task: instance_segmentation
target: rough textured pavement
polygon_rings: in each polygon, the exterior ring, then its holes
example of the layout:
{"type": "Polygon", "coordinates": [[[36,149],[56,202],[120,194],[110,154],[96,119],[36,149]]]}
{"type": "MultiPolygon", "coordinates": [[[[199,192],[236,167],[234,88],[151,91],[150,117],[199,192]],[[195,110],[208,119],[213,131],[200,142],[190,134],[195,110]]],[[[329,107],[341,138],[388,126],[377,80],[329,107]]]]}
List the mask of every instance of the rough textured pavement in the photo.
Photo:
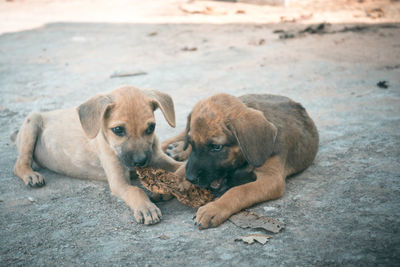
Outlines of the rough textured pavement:
{"type": "MultiPolygon", "coordinates": [[[[302,266],[317,265],[397,266],[400,261],[400,130],[400,25],[373,25],[363,30],[339,33],[307,35],[281,41],[273,31],[279,29],[303,29],[301,25],[287,25],[132,24],[99,24],[58,23],[31,30],[0,35],[0,151],[0,265],[87,265],[180,266],[187,265],[210,266],[302,266]],[[286,224],[285,230],[275,236],[265,245],[234,242],[235,238],[260,231],[240,229],[228,221],[216,229],[200,231],[193,224],[192,217],[196,212],[174,200],[158,204],[163,213],[163,221],[153,227],[135,224],[132,213],[124,203],[111,195],[107,184],[70,178],[43,170],[47,185],[39,189],[27,188],[11,171],[17,155],[9,137],[31,110],[44,111],[77,105],[96,93],[110,90],[124,83],[142,88],[154,88],[169,93],[174,98],[178,124],[176,129],[170,128],[158,110],[157,115],[157,133],[161,140],[171,136],[184,128],[186,116],[196,101],[217,92],[226,92],[237,96],[247,93],[269,93],[286,95],[303,104],[318,125],[320,136],[320,149],[314,164],[304,172],[288,180],[286,196],[278,200],[259,204],[250,210],[278,219],[286,224]],[[116,72],[146,72],[146,75],[122,78],[109,78],[116,72]],[[379,88],[376,83],[387,80],[388,88],[379,88]]],[[[341,29],[348,25],[335,24],[332,28],[341,29]]]]}

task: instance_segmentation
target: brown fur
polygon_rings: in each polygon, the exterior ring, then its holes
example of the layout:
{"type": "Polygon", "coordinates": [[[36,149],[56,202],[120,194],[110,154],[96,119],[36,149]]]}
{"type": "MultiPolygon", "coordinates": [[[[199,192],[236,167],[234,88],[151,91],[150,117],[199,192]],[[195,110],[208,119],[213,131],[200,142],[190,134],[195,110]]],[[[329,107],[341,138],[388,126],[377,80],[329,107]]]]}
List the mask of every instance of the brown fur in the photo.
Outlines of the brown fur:
{"type": "MultiPolygon", "coordinates": [[[[225,94],[217,94],[196,104],[188,118],[188,124],[186,130],[174,139],[170,139],[163,145],[172,156],[181,152],[170,148],[177,148],[176,144],[172,145],[168,143],[177,143],[182,144],[184,140],[183,136],[199,149],[207,146],[203,144],[219,144],[226,145],[222,151],[227,155],[223,161],[212,164],[219,166],[242,166],[236,169],[233,176],[239,173],[250,176],[255,174],[256,180],[231,188],[218,199],[198,209],[196,216],[196,222],[200,228],[216,227],[233,214],[256,203],[281,197],[285,191],[285,178],[303,170],[311,164],[317,152],[319,139],[317,130],[313,122],[302,106],[286,97],[271,95],[245,95],[239,98],[225,94]]],[[[194,152],[193,148],[186,166],[186,170],[197,163],[189,162],[194,152]]],[[[200,162],[200,166],[196,166],[196,170],[205,171],[207,167],[200,162]]],[[[177,171],[187,176],[184,171],[184,166],[177,171]]],[[[213,157],[216,153],[208,152],[208,156],[213,157]]]]}
{"type": "Polygon", "coordinates": [[[161,150],[158,139],[153,132],[146,133],[149,125],[155,123],[154,110],[160,108],[169,124],[175,128],[175,115],[172,99],[166,94],[156,91],[146,91],[131,87],[121,87],[107,94],[98,94],[77,108],[40,113],[32,113],[27,117],[18,134],[16,140],[19,155],[14,168],[14,173],[23,180],[25,184],[35,187],[44,186],[44,179],[41,174],[32,170],[32,165],[38,165],[68,176],[91,179],[107,180],[113,194],[124,200],[133,211],[137,221],[142,223],[149,224],[157,223],[161,217],[161,212],[149,199],[142,189],[129,185],[129,171],[137,165],[140,157],[140,164],[171,171],[175,171],[181,164],[166,156],[161,150]],[[118,136],[110,129],[121,125],[125,130],[124,136],[118,136]]]}

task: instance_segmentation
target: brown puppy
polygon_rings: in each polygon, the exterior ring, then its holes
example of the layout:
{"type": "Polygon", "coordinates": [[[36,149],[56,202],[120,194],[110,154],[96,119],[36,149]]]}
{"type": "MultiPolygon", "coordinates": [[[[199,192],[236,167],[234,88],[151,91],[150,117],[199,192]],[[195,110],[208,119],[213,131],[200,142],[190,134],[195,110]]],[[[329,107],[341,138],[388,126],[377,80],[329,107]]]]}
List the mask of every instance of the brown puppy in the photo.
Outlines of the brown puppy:
{"type": "Polygon", "coordinates": [[[166,156],[161,150],[158,139],[154,133],[155,125],[154,109],[160,108],[170,126],[175,127],[175,115],[173,102],[169,95],[156,91],[143,91],[133,87],[121,87],[108,94],[99,94],[76,108],[40,113],[31,113],[25,120],[17,136],[16,142],[19,155],[13,172],[28,185],[35,187],[39,187],[45,184],[43,176],[32,169],[32,165],[43,167],[68,176],[99,180],[108,180],[112,193],[125,201],[132,210],[137,221],[146,224],[153,224],[159,222],[161,217],[161,212],[149,199],[143,190],[130,185],[129,171],[138,166],[149,166],[174,172],[181,164],[166,156]]]}
{"type": "Polygon", "coordinates": [[[185,154],[181,148],[190,145],[191,151],[185,168],[181,167],[177,172],[192,183],[212,190],[216,193],[223,193],[220,198],[198,209],[196,216],[196,222],[201,229],[218,226],[233,214],[256,203],[281,197],[285,191],[285,178],[303,170],[311,164],[317,152],[319,139],[316,127],[304,108],[299,104],[286,97],[271,95],[245,95],[239,98],[225,94],[217,94],[196,104],[188,118],[186,130],[174,139],[170,139],[162,144],[170,155],[181,159],[185,154]],[[182,138],[186,139],[182,147],[182,138]]]}

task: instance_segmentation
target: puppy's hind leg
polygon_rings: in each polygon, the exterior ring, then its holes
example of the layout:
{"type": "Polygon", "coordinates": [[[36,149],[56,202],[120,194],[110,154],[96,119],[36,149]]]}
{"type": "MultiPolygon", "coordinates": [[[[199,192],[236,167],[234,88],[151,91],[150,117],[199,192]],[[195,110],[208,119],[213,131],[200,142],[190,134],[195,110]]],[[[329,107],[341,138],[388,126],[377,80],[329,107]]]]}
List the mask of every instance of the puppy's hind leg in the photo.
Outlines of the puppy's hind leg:
{"type": "Polygon", "coordinates": [[[177,142],[181,141],[183,142],[185,138],[186,134],[186,130],[184,130],[177,135],[166,140],[161,143],[161,150],[165,152],[168,148],[169,145],[177,142]]]}
{"type": "Polygon", "coordinates": [[[18,134],[16,142],[18,150],[18,157],[16,163],[14,167],[14,174],[19,177],[23,180],[25,184],[34,187],[40,187],[46,184],[45,183],[43,176],[37,172],[33,171],[32,167],[33,161],[33,154],[38,134],[42,127],[42,118],[41,114],[37,113],[31,113],[25,120],[18,134]]]}

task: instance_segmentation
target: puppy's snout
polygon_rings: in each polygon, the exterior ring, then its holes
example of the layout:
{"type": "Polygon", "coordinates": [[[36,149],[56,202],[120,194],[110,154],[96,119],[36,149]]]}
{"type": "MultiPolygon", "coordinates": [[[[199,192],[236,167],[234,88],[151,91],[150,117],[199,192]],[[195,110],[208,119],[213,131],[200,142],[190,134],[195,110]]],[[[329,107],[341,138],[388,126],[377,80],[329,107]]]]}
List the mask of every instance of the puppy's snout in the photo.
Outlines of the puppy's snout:
{"type": "Polygon", "coordinates": [[[148,152],[129,151],[129,152],[122,153],[119,157],[119,158],[124,165],[128,167],[143,167],[147,165],[151,158],[151,154],[152,153],[148,152]]]}
{"type": "Polygon", "coordinates": [[[194,157],[193,153],[191,153],[187,162],[186,167],[186,180],[187,180],[191,183],[197,185],[199,184],[199,171],[198,169],[195,165],[196,160],[194,157]]]}
{"type": "Polygon", "coordinates": [[[135,166],[142,167],[147,163],[148,159],[147,155],[145,154],[137,154],[133,156],[133,161],[135,166]]]}
{"type": "Polygon", "coordinates": [[[198,180],[197,176],[192,174],[193,173],[186,173],[186,179],[193,184],[195,184],[199,181],[198,180]]]}

